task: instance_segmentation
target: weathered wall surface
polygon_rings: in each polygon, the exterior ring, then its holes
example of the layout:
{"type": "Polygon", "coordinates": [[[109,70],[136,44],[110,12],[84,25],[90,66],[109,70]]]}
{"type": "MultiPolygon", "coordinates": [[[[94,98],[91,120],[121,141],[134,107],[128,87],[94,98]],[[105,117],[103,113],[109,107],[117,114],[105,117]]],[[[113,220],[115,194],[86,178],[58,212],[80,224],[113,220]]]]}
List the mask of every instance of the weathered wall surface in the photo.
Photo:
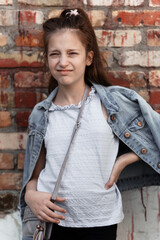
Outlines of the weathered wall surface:
{"type": "MultiPolygon", "coordinates": [[[[48,18],[55,16],[65,7],[71,6],[84,8],[89,15],[92,23],[95,29],[100,49],[104,58],[104,62],[111,84],[116,84],[134,89],[149,102],[154,109],[160,113],[160,4],[160,0],[78,0],[46,0],[0,0],[0,209],[1,215],[0,224],[1,240],[7,240],[12,238],[16,240],[21,239],[19,213],[17,209],[19,194],[22,183],[23,166],[26,141],[26,130],[28,117],[34,105],[46,97],[48,82],[48,75],[45,70],[42,55],[42,49],[43,48],[41,23],[48,18]]],[[[118,233],[118,240],[160,240],[160,187],[151,187],[140,190],[136,190],[125,192],[123,194],[125,217],[124,222],[119,226],[118,233]]]]}

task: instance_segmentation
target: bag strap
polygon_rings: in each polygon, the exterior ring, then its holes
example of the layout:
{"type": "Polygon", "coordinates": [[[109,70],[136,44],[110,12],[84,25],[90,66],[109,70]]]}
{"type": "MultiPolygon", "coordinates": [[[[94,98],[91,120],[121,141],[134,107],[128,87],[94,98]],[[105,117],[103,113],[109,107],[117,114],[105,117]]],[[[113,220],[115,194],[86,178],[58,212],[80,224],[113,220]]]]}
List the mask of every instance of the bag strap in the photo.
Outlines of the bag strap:
{"type": "Polygon", "coordinates": [[[80,127],[80,118],[85,105],[85,102],[87,98],[88,94],[89,87],[87,85],[81,102],[81,106],[79,111],[76,123],[74,128],[73,131],[71,138],[71,140],[67,151],[63,162],[58,176],[57,181],[54,188],[51,199],[52,203],[53,202],[57,199],[56,198],[60,184],[64,171],[66,164],[68,159],[69,153],[71,146],[72,143],[78,128],[80,127]]]}

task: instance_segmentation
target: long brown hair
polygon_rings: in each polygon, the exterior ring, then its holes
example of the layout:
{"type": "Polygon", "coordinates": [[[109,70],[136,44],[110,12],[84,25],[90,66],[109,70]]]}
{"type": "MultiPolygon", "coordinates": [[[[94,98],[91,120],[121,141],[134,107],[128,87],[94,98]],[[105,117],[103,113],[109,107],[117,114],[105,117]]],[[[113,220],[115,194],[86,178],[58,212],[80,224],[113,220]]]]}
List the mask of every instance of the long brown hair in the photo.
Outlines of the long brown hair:
{"type": "MultiPolygon", "coordinates": [[[[67,9],[63,10],[59,17],[55,18],[48,19],[43,25],[44,39],[44,55],[47,60],[48,50],[48,46],[49,40],[52,34],[62,29],[74,29],[78,30],[77,32],[82,43],[85,46],[87,54],[89,51],[93,51],[94,55],[92,63],[90,66],[86,66],[85,75],[85,79],[86,83],[90,85],[90,81],[95,83],[100,84],[107,86],[111,85],[108,83],[105,70],[103,66],[97,41],[95,33],[87,14],[86,14],[84,10],[80,8],[73,8],[71,9],[67,9]]],[[[57,83],[53,76],[51,76],[49,86],[49,93],[54,89],[57,83]]]]}

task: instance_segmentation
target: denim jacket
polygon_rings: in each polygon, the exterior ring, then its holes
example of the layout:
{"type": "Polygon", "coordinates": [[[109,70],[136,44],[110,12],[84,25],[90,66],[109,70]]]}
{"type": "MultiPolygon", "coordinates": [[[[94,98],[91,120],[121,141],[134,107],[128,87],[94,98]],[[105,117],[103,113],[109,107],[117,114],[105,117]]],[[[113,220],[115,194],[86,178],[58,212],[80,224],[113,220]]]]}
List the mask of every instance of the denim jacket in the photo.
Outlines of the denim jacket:
{"type": "MultiPolygon", "coordinates": [[[[118,137],[120,141],[119,155],[129,151],[135,152],[143,161],[139,161],[128,166],[124,170],[121,174],[117,184],[120,190],[126,190],[145,186],[160,185],[160,115],[151,108],[149,104],[133,90],[118,86],[114,86],[106,87],[92,83],[98,94],[108,114],[108,122],[114,133],[118,137]]],[[[26,149],[24,170],[23,185],[20,196],[21,217],[23,217],[24,209],[26,205],[24,198],[25,191],[25,187],[31,177],[41,150],[42,145],[46,130],[48,117],[48,110],[57,91],[57,87],[48,97],[48,98],[37,104],[34,108],[29,118],[29,131],[26,149]]]]}

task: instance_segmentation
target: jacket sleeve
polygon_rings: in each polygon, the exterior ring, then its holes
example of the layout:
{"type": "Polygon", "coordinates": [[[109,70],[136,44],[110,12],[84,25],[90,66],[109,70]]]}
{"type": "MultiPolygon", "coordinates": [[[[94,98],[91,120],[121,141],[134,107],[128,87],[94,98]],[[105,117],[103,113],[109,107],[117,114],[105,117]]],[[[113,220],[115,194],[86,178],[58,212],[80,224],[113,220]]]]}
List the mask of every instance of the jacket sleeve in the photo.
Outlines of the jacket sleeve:
{"type": "Polygon", "coordinates": [[[156,144],[159,150],[160,150],[160,115],[155,111],[152,108],[141,96],[134,91],[132,91],[131,94],[131,100],[137,102],[138,102],[139,107],[144,118],[149,127],[156,144]]]}

